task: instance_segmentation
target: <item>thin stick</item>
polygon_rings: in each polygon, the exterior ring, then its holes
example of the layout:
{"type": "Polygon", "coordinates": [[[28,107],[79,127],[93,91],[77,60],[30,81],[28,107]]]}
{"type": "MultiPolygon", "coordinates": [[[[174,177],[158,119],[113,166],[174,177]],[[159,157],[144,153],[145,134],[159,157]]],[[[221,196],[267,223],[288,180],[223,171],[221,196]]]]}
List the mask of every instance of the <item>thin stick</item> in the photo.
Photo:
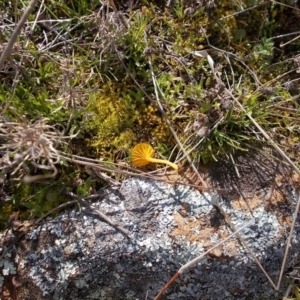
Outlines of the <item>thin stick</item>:
{"type": "Polygon", "coordinates": [[[95,175],[97,176],[101,179],[109,183],[110,185],[115,186],[121,186],[121,183],[117,181],[105,174],[106,173],[101,172],[95,168],[91,168],[95,175]]]}
{"type": "Polygon", "coordinates": [[[49,211],[44,215],[35,221],[34,221],[33,225],[38,225],[38,223],[39,223],[48,216],[54,212],[61,209],[66,207],[70,205],[72,205],[78,203],[78,201],[76,200],[71,200],[73,201],[69,201],[65,203],[59,205],[49,211]]]}
{"type": "Polygon", "coordinates": [[[37,2],[37,0],[31,0],[31,1],[23,14],[11,37],[2,53],[1,57],[0,58],[0,71],[3,66],[5,60],[9,55],[14,44],[21,30],[29,15],[32,11],[37,2]]]}
{"type": "Polygon", "coordinates": [[[237,176],[238,178],[242,178],[241,177],[238,170],[237,166],[231,153],[229,154],[231,155],[229,155],[231,159],[233,165],[237,176]]]}
{"type": "Polygon", "coordinates": [[[283,44],[280,44],[280,46],[281,48],[291,43],[300,38],[300,35],[287,42],[283,44]]]}
{"type": "MultiPolygon", "coordinates": [[[[225,91],[231,96],[235,103],[237,103],[240,108],[247,116],[261,133],[269,142],[279,153],[290,165],[300,176],[300,171],[299,169],[294,163],[285,153],[272,139],[262,128],[249,113],[247,113],[243,106],[239,101],[239,100],[234,97],[230,91],[226,88],[225,91]]],[[[299,211],[300,205],[300,196],[299,196],[294,214],[293,222],[290,231],[287,245],[286,246],[285,253],[280,273],[276,287],[272,280],[259,262],[255,256],[255,260],[274,288],[277,291],[280,287],[281,282],[284,268],[285,268],[286,261],[289,249],[291,246],[290,242],[294,230],[295,224],[296,219],[299,211]]],[[[214,75],[217,81],[222,82],[222,81],[216,73],[214,71],[214,75]]],[[[247,244],[244,244],[247,248],[249,252],[249,248],[250,249],[247,244]]],[[[252,250],[250,253],[253,258],[254,254],[253,255],[252,250]]]]}
{"type": "MultiPolygon", "coordinates": [[[[290,165],[300,176],[300,171],[299,169],[294,163],[281,149],[271,138],[261,127],[252,117],[249,113],[246,112],[242,104],[236,99],[235,98],[228,89],[226,89],[227,93],[231,96],[238,105],[246,114],[248,118],[249,118],[262,134],[269,142],[279,153],[290,165]]],[[[293,221],[290,231],[287,245],[286,246],[285,253],[280,273],[277,284],[278,285],[274,288],[277,290],[281,287],[280,286],[283,274],[289,249],[291,246],[290,242],[294,230],[295,224],[296,219],[299,211],[300,205],[300,196],[299,196],[294,214],[293,221]]]]}
{"type": "Polygon", "coordinates": [[[192,148],[187,151],[186,150],[182,156],[181,156],[179,160],[176,160],[176,164],[179,161],[181,161],[192,152],[197,148],[199,148],[200,145],[210,133],[212,133],[215,128],[221,124],[224,119],[224,116],[220,118],[216,123],[207,133],[204,137],[200,139],[200,141],[195,144],[196,145],[192,147],[192,148]]]}
{"type": "Polygon", "coordinates": [[[282,264],[278,281],[277,285],[277,289],[281,288],[280,287],[283,274],[287,258],[288,253],[291,246],[291,241],[293,233],[293,232],[298,214],[298,213],[300,206],[300,194],[299,194],[297,203],[291,228],[289,233],[289,237],[288,238],[284,256],[282,264]]]}
{"type": "Polygon", "coordinates": [[[253,219],[247,223],[223,240],[218,243],[214,246],[202,254],[186,264],[181,267],[177,272],[181,274],[189,268],[191,267],[204,257],[206,255],[216,248],[218,247],[236,235],[241,231],[255,222],[255,219],[253,219]]]}
{"type": "Polygon", "coordinates": [[[249,113],[247,113],[243,106],[232,94],[228,89],[225,89],[226,91],[238,105],[242,110],[242,111],[246,113],[247,116],[262,134],[269,142],[279,153],[290,165],[300,176],[300,171],[299,169],[294,163],[285,153],[271,138],[253,118],[249,113]]]}
{"type": "MultiPolygon", "coordinates": [[[[98,163],[94,163],[89,161],[82,161],[77,159],[71,158],[75,156],[68,157],[63,155],[65,154],[60,153],[62,159],[64,159],[73,163],[76,163],[81,165],[88,166],[92,168],[106,172],[112,173],[116,173],[129,176],[134,176],[138,177],[151,179],[167,183],[174,184],[180,184],[194,188],[197,188],[200,192],[207,191],[227,192],[231,191],[230,189],[226,189],[209,187],[209,186],[205,184],[205,186],[201,187],[197,185],[179,181],[169,180],[165,178],[160,178],[157,176],[147,174],[142,172],[136,173],[125,170],[108,168],[103,166],[98,163]]],[[[137,172],[140,170],[132,169],[137,172]]]]}
{"type": "Polygon", "coordinates": [[[173,276],[161,290],[154,299],[155,300],[161,299],[160,298],[164,293],[173,283],[180,275],[179,271],[178,273],[177,271],[173,276]]]}
{"type": "MultiPolygon", "coordinates": [[[[152,76],[153,84],[154,82],[155,93],[157,100],[157,102],[161,111],[161,112],[165,117],[170,129],[180,148],[185,155],[187,153],[186,152],[177,136],[176,132],[172,129],[171,123],[168,119],[164,111],[159,98],[157,89],[159,89],[162,95],[163,95],[162,91],[160,90],[155,78],[153,69],[150,58],[149,59],[149,64],[152,76]]],[[[275,290],[276,286],[255,255],[246,242],[239,233],[237,233],[237,237],[238,237],[240,241],[248,251],[250,255],[255,261],[258,266],[272,285],[275,290]]],[[[234,232],[237,230],[224,210],[217,199],[213,194],[211,200],[217,207],[218,207],[221,213],[224,217],[226,221],[234,232]]],[[[204,188],[208,188],[208,186],[204,181],[198,171],[191,159],[189,155],[186,155],[189,162],[192,168],[197,175],[198,179],[201,181],[204,188]]],[[[216,73],[212,67],[212,70],[214,74],[214,75],[218,81],[222,81],[217,77],[216,73]]]]}
{"type": "Polygon", "coordinates": [[[126,237],[130,239],[130,233],[120,225],[114,222],[103,213],[99,210],[93,208],[89,202],[84,199],[73,193],[68,191],[64,191],[63,193],[68,196],[72,198],[76,199],[83,205],[88,208],[92,211],[96,212],[104,221],[116,229],[123,233],[126,237]]]}
{"type": "MultiPolygon", "coordinates": [[[[275,284],[266,271],[251,249],[248,245],[247,243],[237,231],[237,234],[236,234],[240,241],[242,243],[258,266],[269,281],[273,288],[276,290],[276,286],[275,284]]],[[[228,225],[235,231],[237,230],[233,223],[231,221],[229,217],[223,209],[221,205],[219,203],[217,199],[213,194],[212,197],[212,202],[217,206],[224,217],[228,225]]]]}
{"type": "Polygon", "coordinates": [[[173,136],[181,150],[185,155],[188,161],[204,187],[208,187],[207,186],[194,164],[191,158],[187,153],[184,148],[175,131],[173,128],[171,123],[165,112],[160,100],[158,90],[162,96],[164,94],[163,93],[159,87],[156,80],[152,64],[150,57],[149,56],[149,60],[148,60],[150,68],[153,84],[154,86],[157,103],[160,111],[164,117],[173,136]]]}
{"type": "Polygon", "coordinates": [[[247,223],[239,229],[237,230],[226,238],[218,243],[214,246],[205,252],[189,262],[182,266],[168,282],[162,289],[159,293],[155,298],[154,300],[158,300],[160,297],[171,284],[184,272],[198,262],[205,256],[211,252],[213,250],[223,244],[241,231],[255,222],[255,219],[253,219],[247,223]]]}

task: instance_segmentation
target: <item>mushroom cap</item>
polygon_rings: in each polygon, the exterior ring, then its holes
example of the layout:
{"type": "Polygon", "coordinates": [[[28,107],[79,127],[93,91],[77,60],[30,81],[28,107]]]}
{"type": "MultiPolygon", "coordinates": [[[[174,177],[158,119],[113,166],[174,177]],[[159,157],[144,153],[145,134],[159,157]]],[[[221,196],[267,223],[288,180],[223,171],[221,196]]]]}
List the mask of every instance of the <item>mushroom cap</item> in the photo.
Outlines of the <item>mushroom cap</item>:
{"type": "Polygon", "coordinates": [[[137,167],[141,167],[146,165],[150,163],[149,158],[151,158],[153,157],[155,152],[153,148],[149,144],[145,143],[138,143],[132,150],[132,161],[133,165],[137,167]]]}

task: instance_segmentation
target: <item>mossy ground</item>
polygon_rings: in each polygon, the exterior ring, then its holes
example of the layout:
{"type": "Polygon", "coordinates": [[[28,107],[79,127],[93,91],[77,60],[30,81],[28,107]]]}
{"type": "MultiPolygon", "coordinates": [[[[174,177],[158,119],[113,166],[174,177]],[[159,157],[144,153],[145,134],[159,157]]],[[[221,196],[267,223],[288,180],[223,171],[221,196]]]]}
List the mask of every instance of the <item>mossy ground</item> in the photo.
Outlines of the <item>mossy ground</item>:
{"type": "MultiPolygon", "coordinates": [[[[300,31],[300,20],[299,7],[280,1],[166,1],[129,1],[127,6],[121,2],[102,4],[98,1],[82,1],[50,1],[37,6],[21,33],[1,71],[0,100],[2,108],[1,121],[19,123],[47,118],[47,123],[57,128],[66,136],[77,135],[59,146],[59,150],[69,154],[111,162],[121,162],[130,163],[130,149],[138,142],[147,142],[153,145],[162,156],[180,157],[176,143],[157,104],[150,63],[153,67],[155,77],[160,90],[159,96],[167,116],[186,150],[192,150],[191,155],[195,162],[204,163],[222,158],[266,144],[245,113],[249,113],[295,162],[299,162],[299,84],[300,60],[299,56],[300,40],[295,33],[300,31]],[[207,59],[192,53],[205,50],[213,60],[215,70],[226,86],[217,82],[207,59]],[[225,86],[244,107],[243,112],[224,91],[225,86]]],[[[36,168],[27,162],[17,171],[3,174],[3,197],[0,209],[0,228],[6,228],[10,214],[17,213],[22,220],[40,216],[67,200],[59,193],[65,188],[77,191],[80,186],[86,191],[99,187],[99,183],[91,179],[84,168],[61,159],[56,177],[46,182],[26,184],[21,181],[24,174],[45,174],[46,170],[36,168]]],[[[14,27],[29,1],[18,2],[15,7],[0,4],[2,22],[0,40],[2,50],[12,34],[14,27]]],[[[2,135],[2,156],[9,148],[9,140],[2,135]]],[[[42,156],[38,163],[44,164],[42,156]]]]}

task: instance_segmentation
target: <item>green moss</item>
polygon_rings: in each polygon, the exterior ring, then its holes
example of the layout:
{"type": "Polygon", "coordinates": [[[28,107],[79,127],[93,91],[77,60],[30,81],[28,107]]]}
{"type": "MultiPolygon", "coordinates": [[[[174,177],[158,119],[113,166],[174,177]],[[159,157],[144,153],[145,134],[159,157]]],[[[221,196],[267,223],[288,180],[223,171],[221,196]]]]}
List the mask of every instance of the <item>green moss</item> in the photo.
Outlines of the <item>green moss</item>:
{"type": "Polygon", "coordinates": [[[138,99],[137,101],[131,98],[129,94],[125,94],[120,88],[122,87],[117,84],[113,85],[110,81],[102,87],[101,91],[91,96],[91,100],[88,106],[88,110],[92,115],[91,120],[86,120],[85,123],[87,127],[87,130],[92,130],[96,135],[88,142],[100,152],[111,150],[115,150],[120,147],[129,149],[135,141],[134,135],[130,133],[137,118],[138,99]]]}
{"type": "Polygon", "coordinates": [[[115,153],[122,149],[129,150],[138,142],[145,141],[155,143],[167,143],[170,137],[170,133],[167,124],[161,117],[156,106],[147,102],[135,87],[110,81],[109,83],[105,84],[99,92],[91,96],[90,102],[88,106],[88,110],[91,115],[87,114],[89,119],[83,120],[87,131],[91,132],[93,136],[91,139],[88,139],[89,144],[96,149],[99,154],[107,158],[112,159],[115,153]]]}

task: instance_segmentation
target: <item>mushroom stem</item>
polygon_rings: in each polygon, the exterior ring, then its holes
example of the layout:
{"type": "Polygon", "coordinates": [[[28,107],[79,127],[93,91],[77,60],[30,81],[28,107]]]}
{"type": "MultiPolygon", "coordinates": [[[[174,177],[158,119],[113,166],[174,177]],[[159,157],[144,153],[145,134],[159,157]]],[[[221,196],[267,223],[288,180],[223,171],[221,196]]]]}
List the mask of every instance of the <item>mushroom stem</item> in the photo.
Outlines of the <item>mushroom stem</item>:
{"type": "Polygon", "coordinates": [[[160,159],[150,158],[152,157],[147,157],[147,158],[149,162],[158,163],[166,164],[173,168],[173,169],[178,170],[178,166],[175,164],[169,161],[160,159]]]}

